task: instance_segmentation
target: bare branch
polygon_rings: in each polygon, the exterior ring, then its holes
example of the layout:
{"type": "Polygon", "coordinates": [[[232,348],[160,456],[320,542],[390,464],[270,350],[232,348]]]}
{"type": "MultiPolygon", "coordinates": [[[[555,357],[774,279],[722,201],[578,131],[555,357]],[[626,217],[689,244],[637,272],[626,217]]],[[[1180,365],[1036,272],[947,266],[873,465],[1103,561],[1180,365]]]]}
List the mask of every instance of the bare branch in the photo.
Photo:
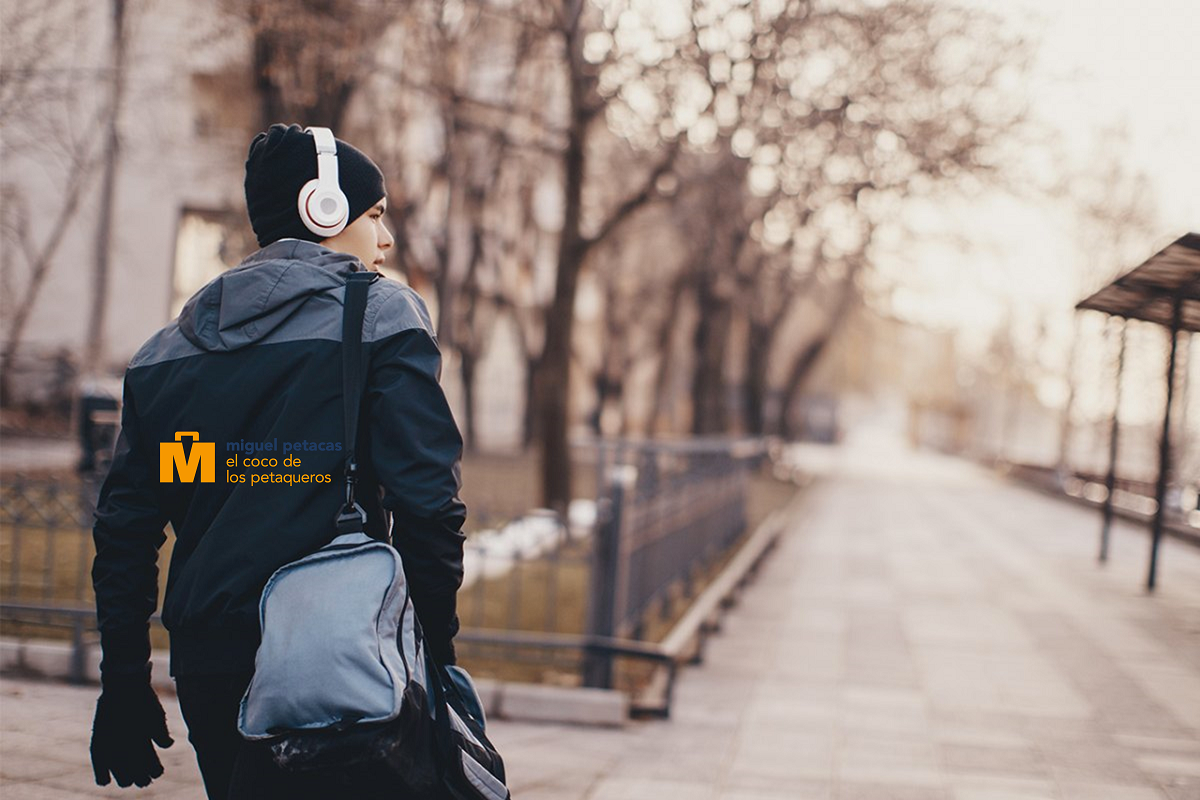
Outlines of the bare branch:
{"type": "Polygon", "coordinates": [[[666,153],[646,178],[640,189],[620,204],[600,226],[596,233],[583,239],[581,245],[584,254],[597,244],[605,240],[617,228],[636,211],[658,196],[657,184],[661,178],[669,173],[673,167],[680,148],[678,140],[669,145],[666,153]]]}

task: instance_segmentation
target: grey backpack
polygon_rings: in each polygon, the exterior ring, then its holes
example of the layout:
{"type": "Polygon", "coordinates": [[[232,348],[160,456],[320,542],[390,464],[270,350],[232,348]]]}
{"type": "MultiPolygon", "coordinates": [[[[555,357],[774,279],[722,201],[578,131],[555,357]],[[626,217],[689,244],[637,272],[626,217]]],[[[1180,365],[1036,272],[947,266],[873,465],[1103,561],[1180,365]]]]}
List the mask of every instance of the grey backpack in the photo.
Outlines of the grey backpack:
{"type": "Polygon", "coordinates": [[[271,739],[285,732],[325,729],[353,724],[390,722],[400,716],[405,690],[414,682],[425,693],[427,682],[425,664],[400,557],[395,549],[360,532],[341,535],[319,551],[279,569],[265,585],[260,605],[262,637],[256,656],[255,673],[240,708],[239,729],[247,740],[271,739]]]}

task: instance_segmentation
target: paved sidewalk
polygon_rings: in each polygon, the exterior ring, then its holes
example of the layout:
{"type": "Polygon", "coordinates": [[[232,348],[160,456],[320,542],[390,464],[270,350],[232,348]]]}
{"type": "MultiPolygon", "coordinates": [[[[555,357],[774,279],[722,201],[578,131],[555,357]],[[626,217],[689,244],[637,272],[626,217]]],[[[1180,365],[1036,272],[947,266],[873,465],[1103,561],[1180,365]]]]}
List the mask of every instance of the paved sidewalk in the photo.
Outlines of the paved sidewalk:
{"type": "MultiPolygon", "coordinates": [[[[1160,591],[1151,598],[1141,590],[1148,546],[1144,532],[1118,528],[1107,569],[1094,566],[1097,514],[1002,482],[968,465],[935,457],[850,447],[826,460],[830,474],[811,490],[798,518],[708,648],[705,665],[682,673],[672,721],[637,723],[618,731],[494,722],[493,737],[507,758],[516,800],[1192,800],[1200,800],[1200,551],[1167,541],[1161,554],[1160,591]]],[[[166,753],[167,776],[146,791],[105,793],[91,786],[85,749],[94,690],[7,680],[0,683],[0,795],[6,798],[201,797],[190,751],[182,741],[166,753]]],[[[171,730],[182,739],[183,723],[171,705],[171,730]]]]}

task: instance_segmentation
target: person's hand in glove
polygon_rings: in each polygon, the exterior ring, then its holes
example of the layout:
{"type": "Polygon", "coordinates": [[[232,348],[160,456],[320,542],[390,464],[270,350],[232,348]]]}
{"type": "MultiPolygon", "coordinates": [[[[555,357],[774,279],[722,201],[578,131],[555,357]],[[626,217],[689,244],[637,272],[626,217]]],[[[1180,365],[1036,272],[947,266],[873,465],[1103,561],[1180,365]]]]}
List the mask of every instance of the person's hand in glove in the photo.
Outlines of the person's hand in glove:
{"type": "Polygon", "coordinates": [[[90,749],[96,784],[103,786],[110,782],[110,774],[120,787],[136,786],[144,787],[164,773],[154,745],[167,749],[174,743],[167,730],[165,713],[150,683],[150,671],[148,665],[145,670],[130,674],[102,675],[102,692],[97,704],[90,749]]]}
{"type": "Polygon", "coordinates": [[[457,615],[452,615],[448,622],[442,622],[432,629],[425,629],[424,633],[429,654],[437,665],[444,666],[456,665],[456,653],[453,641],[459,630],[459,621],[457,615]]]}

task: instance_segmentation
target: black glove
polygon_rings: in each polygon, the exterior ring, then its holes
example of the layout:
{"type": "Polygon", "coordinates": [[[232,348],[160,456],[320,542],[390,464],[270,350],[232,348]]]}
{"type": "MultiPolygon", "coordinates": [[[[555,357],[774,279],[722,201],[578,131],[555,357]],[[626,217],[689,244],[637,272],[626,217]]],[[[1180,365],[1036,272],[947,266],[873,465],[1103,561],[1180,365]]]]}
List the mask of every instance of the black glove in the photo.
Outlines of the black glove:
{"type": "Polygon", "coordinates": [[[429,655],[440,666],[456,665],[456,656],[453,639],[459,630],[459,621],[457,615],[452,614],[448,621],[438,620],[436,627],[422,629],[429,655]]]}
{"type": "Polygon", "coordinates": [[[439,641],[429,640],[427,643],[430,655],[434,662],[440,666],[450,666],[456,664],[456,654],[452,638],[439,641]]]}
{"type": "Polygon", "coordinates": [[[110,773],[120,787],[134,785],[144,787],[164,773],[154,746],[169,747],[174,743],[168,732],[164,710],[150,684],[150,670],[148,665],[146,670],[131,674],[103,675],[102,692],[97,704],[90,749],[96,784],[103,786],[110,782],[110,773]]]}

